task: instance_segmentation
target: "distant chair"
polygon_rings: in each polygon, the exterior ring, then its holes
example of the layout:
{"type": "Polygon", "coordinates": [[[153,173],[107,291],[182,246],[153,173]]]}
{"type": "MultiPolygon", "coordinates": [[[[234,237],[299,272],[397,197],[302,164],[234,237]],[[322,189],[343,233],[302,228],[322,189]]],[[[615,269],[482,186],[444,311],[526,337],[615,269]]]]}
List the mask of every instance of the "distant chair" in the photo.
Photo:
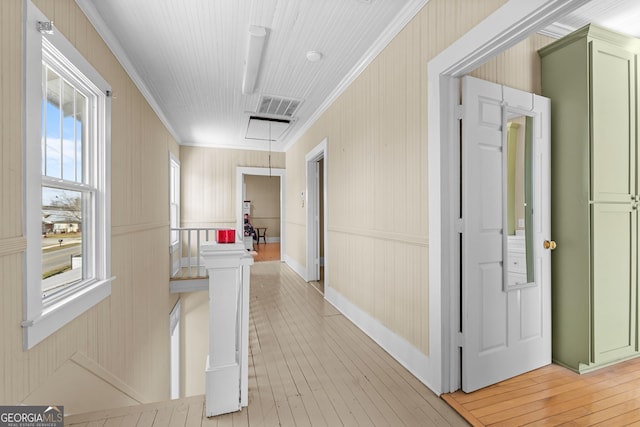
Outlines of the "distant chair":
{"type": "Polygon", "coordinates": [[[266,232],[267,228],[265,227],[256,227],[257,236],[257,240],[258,244],[259,244],[261,237],[266,245],[266,232]]]}

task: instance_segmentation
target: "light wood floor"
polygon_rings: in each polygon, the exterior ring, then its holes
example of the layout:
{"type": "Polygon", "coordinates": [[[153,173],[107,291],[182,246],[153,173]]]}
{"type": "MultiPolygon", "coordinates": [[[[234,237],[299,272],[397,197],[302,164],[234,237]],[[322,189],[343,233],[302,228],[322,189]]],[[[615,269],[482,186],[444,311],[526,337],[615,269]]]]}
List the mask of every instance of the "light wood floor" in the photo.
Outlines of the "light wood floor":
{"type": "Polygon", "coordinates": [[[255,262],[269,261],[273,261],[280,260],[280,243],[254,243],[254,248],[256,253],[253,254],[255,262]]]}
{"type": "Polygon", "coordinates": [[[629,425],[640,426],[640,359],[633,359],[619,364],[586,374],[580,375],[556,365],[551,365],[469,394],[458,392],[442,396],[474,426],[593,426],[625,426],[629,425]]]}
{"type": "Polygon", "coordinates": [[[71,416],[65,418],[65,425],[70,426],[283,426],[462,426],[468,425],[453,409],[435,395],[322,298],[317,290],[303,281],[282,262],[259,262],[252,265],[250,319],[249,406],[238,412],[208,419],[203,417],[204,401],[202,396],[174,401],[71,416]]]}

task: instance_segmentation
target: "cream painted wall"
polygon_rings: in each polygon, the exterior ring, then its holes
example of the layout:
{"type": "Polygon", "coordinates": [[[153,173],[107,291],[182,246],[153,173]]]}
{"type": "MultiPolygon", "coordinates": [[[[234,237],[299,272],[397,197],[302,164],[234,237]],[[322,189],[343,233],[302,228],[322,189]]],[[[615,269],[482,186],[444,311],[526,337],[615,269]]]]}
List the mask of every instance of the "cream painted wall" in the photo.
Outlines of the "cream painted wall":
{"type": "MultiPolygon", "coordinates": [[[[225,227],[236,228],[237,214],[242,209],[242,201],[236,201],[236,167],[260,167],[267,168],[269,164],[269,154],[265,151],[260,151],[182,146],[180,150],[181,166],[181,222],[184,227],[225,227]]],[[[285,153],[271,153],[271,167],[281,169],[284,165],[285,153]]]]}
{"type": "MultiPolygon", "coordinates": [[[[327,283],[351,303],[424,354],[429,354],[428,317],[428,263],[427,100],[427,67],[428,61],[503,4],[505,0],[431,0],[287,152],[286,257],[302,266],[306,266],[306,210],[298,203],[300,191],[305,191],[305,155],[326,137],[328,141],[327,251],[324,258],[328,269],[327,283]]],[[[475,76],[525,90],[540,93],[539,62],[536,50],[550,41],[544,37],[533,36],[474,72],[475,76]]]]}
{"type": "Polygon", "coordinates": [[[251,222],[254,227],[267,227],[267,239],[280,239],[280,223],[281,219],[280,210],[280,177],[276,176],[265,176],[245,175],[246,195],[246,199],[251,201],[251,222]]]}
{"type": "Polygon", "coordinates": [[[181,299],[181,335],[182,339],[181,350],[183,357],[181,364],[181,395],[186,397],[205,394],[205,377],[204,372],[209,349],[209,304],[208,291],[201,291],[182,294],[181,299]]]}
{"type": "MultiPolygon", "coordinates": [[[[22,0],[1,0],[0,5],[0,85],[3,101],[0,106],[0,198],[1,202],[0,241],[0,373],[0,404],[15,404],[25,401],[33,402],[34,395],[44,404],[54,403],[66,406],[74,396],[61,389],[52,392],[51,381],[74,355],[82,354],[104,382],[116,382],[147,402],[169,398],[169,313],[177,298],[169,294],[168,271],[168,152],[179,154],[178,146],[115,58],[73,0],[39,0],[34,3],[55,23],[55,27],[80,51],[112,87],[114,96],[112,106],[112,251],[112,274],[116,276],[110,297],[28,351],[22,350],[22,295],[25,241],[22,228],[22,92],[22,0]]],[[[113,405],[112,399],[97,392],[95,388],[73,376],[65,388],[91,396],[93,408],[105,408],[113,405]]]]}

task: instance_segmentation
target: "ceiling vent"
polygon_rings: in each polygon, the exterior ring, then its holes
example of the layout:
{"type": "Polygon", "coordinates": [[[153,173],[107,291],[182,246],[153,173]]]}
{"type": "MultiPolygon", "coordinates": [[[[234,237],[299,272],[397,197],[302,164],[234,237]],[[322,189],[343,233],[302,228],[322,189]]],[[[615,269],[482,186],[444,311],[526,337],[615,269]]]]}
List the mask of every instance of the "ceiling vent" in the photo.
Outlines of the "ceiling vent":
{"type": "Polygon", "coordinates": [[[298,109],[302,101],[296,99],[272,96],[267,95],[263,95],[260,99],[258,106],[257,113],[266,115],[282,117],[292,119],[298,109]]]}

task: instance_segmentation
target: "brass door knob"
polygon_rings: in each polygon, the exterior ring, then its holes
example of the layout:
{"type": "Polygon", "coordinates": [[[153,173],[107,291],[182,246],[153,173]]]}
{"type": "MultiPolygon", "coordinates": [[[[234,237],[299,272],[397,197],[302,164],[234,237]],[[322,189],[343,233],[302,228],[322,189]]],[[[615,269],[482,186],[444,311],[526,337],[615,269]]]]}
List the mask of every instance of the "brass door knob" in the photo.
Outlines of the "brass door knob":
{"type": "Polygon", "coordinates": [[[544,249],[546,249],[555,250],[557,246],[556,242],[552,240],[551,241],[547,240],[546,239],[543,243],[544,249]]]}

